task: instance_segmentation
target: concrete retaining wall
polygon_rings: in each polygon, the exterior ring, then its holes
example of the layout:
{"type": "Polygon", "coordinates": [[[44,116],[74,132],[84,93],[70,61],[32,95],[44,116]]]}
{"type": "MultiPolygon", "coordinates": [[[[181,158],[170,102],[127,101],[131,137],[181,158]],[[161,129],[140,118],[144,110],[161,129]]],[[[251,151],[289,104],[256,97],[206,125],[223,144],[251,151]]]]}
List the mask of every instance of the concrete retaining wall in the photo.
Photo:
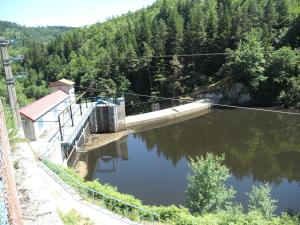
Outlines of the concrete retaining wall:
{"type": "Polygon", "coordinates": [[[97,106],[96,106],[93,113],[92,112],[91,121],[91,129],[92,133],[112,133],[122,131],[126,129],[125,118],[125,106],[123,105],[99,105],[97,106]]]}

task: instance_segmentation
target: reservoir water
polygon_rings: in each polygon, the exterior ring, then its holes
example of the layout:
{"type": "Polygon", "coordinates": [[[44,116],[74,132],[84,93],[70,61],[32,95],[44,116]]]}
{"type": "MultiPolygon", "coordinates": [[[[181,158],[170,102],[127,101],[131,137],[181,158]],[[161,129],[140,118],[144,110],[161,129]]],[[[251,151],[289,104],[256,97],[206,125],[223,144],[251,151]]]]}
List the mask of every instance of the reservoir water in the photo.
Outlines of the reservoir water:
{"type": "Polygon", "coordinates": [[[179,123],[129,135],[117,141],[90,152],[83,156],[88,165],[87,180],[99,179],[101,183],[108,183],[117,187],[120,192],[131,194],[140,199],[147,204],[164,205],[185,203],[185,190],[187,186],[187,175],[189,171],[187,163],[189,158],[204,155],[209,152],[219,155],[224,154],[226,158],[225,163],[230,169],[232,176],[226,183],[237,191],[235,202],[242,203],[246,208],[248,199],[246,193],[251,190],[252,185],[257,185],[263,182],[269,182],[272,186],[272,197],[278,200],[278,212],[289,210],[300,212],[300,116],[271,113],[240,110],[214,109],[208,114],[179,123]]]}

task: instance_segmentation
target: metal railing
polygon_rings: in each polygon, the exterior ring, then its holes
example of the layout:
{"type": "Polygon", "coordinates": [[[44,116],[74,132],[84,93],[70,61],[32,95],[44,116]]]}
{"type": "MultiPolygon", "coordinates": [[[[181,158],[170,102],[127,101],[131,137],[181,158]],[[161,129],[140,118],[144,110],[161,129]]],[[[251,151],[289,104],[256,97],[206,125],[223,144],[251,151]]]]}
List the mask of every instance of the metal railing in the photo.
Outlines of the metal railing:
{"type": "Polygon", "coordinates": [[[87,104],[89,102],[93,102],[97,104],[98,105],[120,105],[124,103],[125,101],[125,99],[121,97],[119,98],[115,98],[104,96],[96,96],[94,97],[82,97],[79,99],[77,100],[81,103],[83,101],[87,104]]]}
{"type": "Polygon", "coordinates": [[[94,109],[95,103],[90,103],[90,104],[86,112],[84,112],[84,114],[82,118],[80,118],[80,121],[70,135],[63,135],[63,141],[61,142],[69,144],[73,142],[73,141],[76,137],[81,129],[83,128],[86,121],[90,115],[93,109],[94,109]]]}
{"type": "Polygon", "coordinates": [[[87,187],[62,170],[56,171],[52,169],[47,166],[47,160],[42,160],[42,167],[49,175],[53,174],[55,177],[51,176],[58,182],[61,183],[66,184],[70,187],[74,188],[77,193],[81,196],[85,196],[87,200],[92,200],[93,203],[97,205],[106,205],[108,209],[113,211],[124,216],[129,219],[137,219],[140,223],[144,220],[145,221],[150,221],[154,225],[158,219],[159,215],[155,213],[145,209],[115,198],[100,192],[87,187]]]}

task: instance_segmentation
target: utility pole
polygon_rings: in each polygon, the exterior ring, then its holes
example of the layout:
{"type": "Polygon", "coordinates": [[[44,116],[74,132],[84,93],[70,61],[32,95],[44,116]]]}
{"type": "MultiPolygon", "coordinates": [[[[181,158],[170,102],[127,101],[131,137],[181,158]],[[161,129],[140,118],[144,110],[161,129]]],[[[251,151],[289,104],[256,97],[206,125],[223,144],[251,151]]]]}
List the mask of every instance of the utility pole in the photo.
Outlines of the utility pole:
{"type": "Polygon", "coordinates": [[[0,45],[3,64],[6,80],[6,82],[9,98],[13,118],[19,129],[22,133],[22,125],[21,118],[19,112],[19,105],[18,105],[16,93],[14,85],[15,80],[12,74],[11,65],[10,67],[11,60],[9,56],[7,47],[10,45],[10,41],[5,40],[3,37],[0,37],[0,45]]]}

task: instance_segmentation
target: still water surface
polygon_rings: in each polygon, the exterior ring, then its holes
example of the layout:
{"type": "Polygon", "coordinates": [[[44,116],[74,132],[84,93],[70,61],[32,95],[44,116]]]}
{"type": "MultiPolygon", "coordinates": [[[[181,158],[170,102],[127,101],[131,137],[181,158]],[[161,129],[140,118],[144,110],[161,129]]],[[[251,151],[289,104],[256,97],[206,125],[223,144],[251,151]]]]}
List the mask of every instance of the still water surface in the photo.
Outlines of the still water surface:
{"type": "Polygon", "coordinates": [[[208,114],[183,122],[134,134],[88,153],[85,157],[88,164],[88,174],[86,178],[90,180],[98,178],[102,183],[108,183],[118,187],[120,192],[132,194],[147,204],[165,205],[174,204],[185,204],[185,190],[187,186],[187,175],[189,171],[187,163],[188,158],[203,155],[209,152],[219,155],[226,154],[226,164],[230,169],[232,176],[226,183],[233,186],[237,192],[235,201],[241,203],[246,207],[248,199],[245,193],[250,191],[252,186],[265,182],[270,182],[273,188],[272,196],[278,200],[278,212],[290,209],[300,212],[300,116],[285,115],[265,112],[255,112],[251,111],[215,109],[208,114]]]}

